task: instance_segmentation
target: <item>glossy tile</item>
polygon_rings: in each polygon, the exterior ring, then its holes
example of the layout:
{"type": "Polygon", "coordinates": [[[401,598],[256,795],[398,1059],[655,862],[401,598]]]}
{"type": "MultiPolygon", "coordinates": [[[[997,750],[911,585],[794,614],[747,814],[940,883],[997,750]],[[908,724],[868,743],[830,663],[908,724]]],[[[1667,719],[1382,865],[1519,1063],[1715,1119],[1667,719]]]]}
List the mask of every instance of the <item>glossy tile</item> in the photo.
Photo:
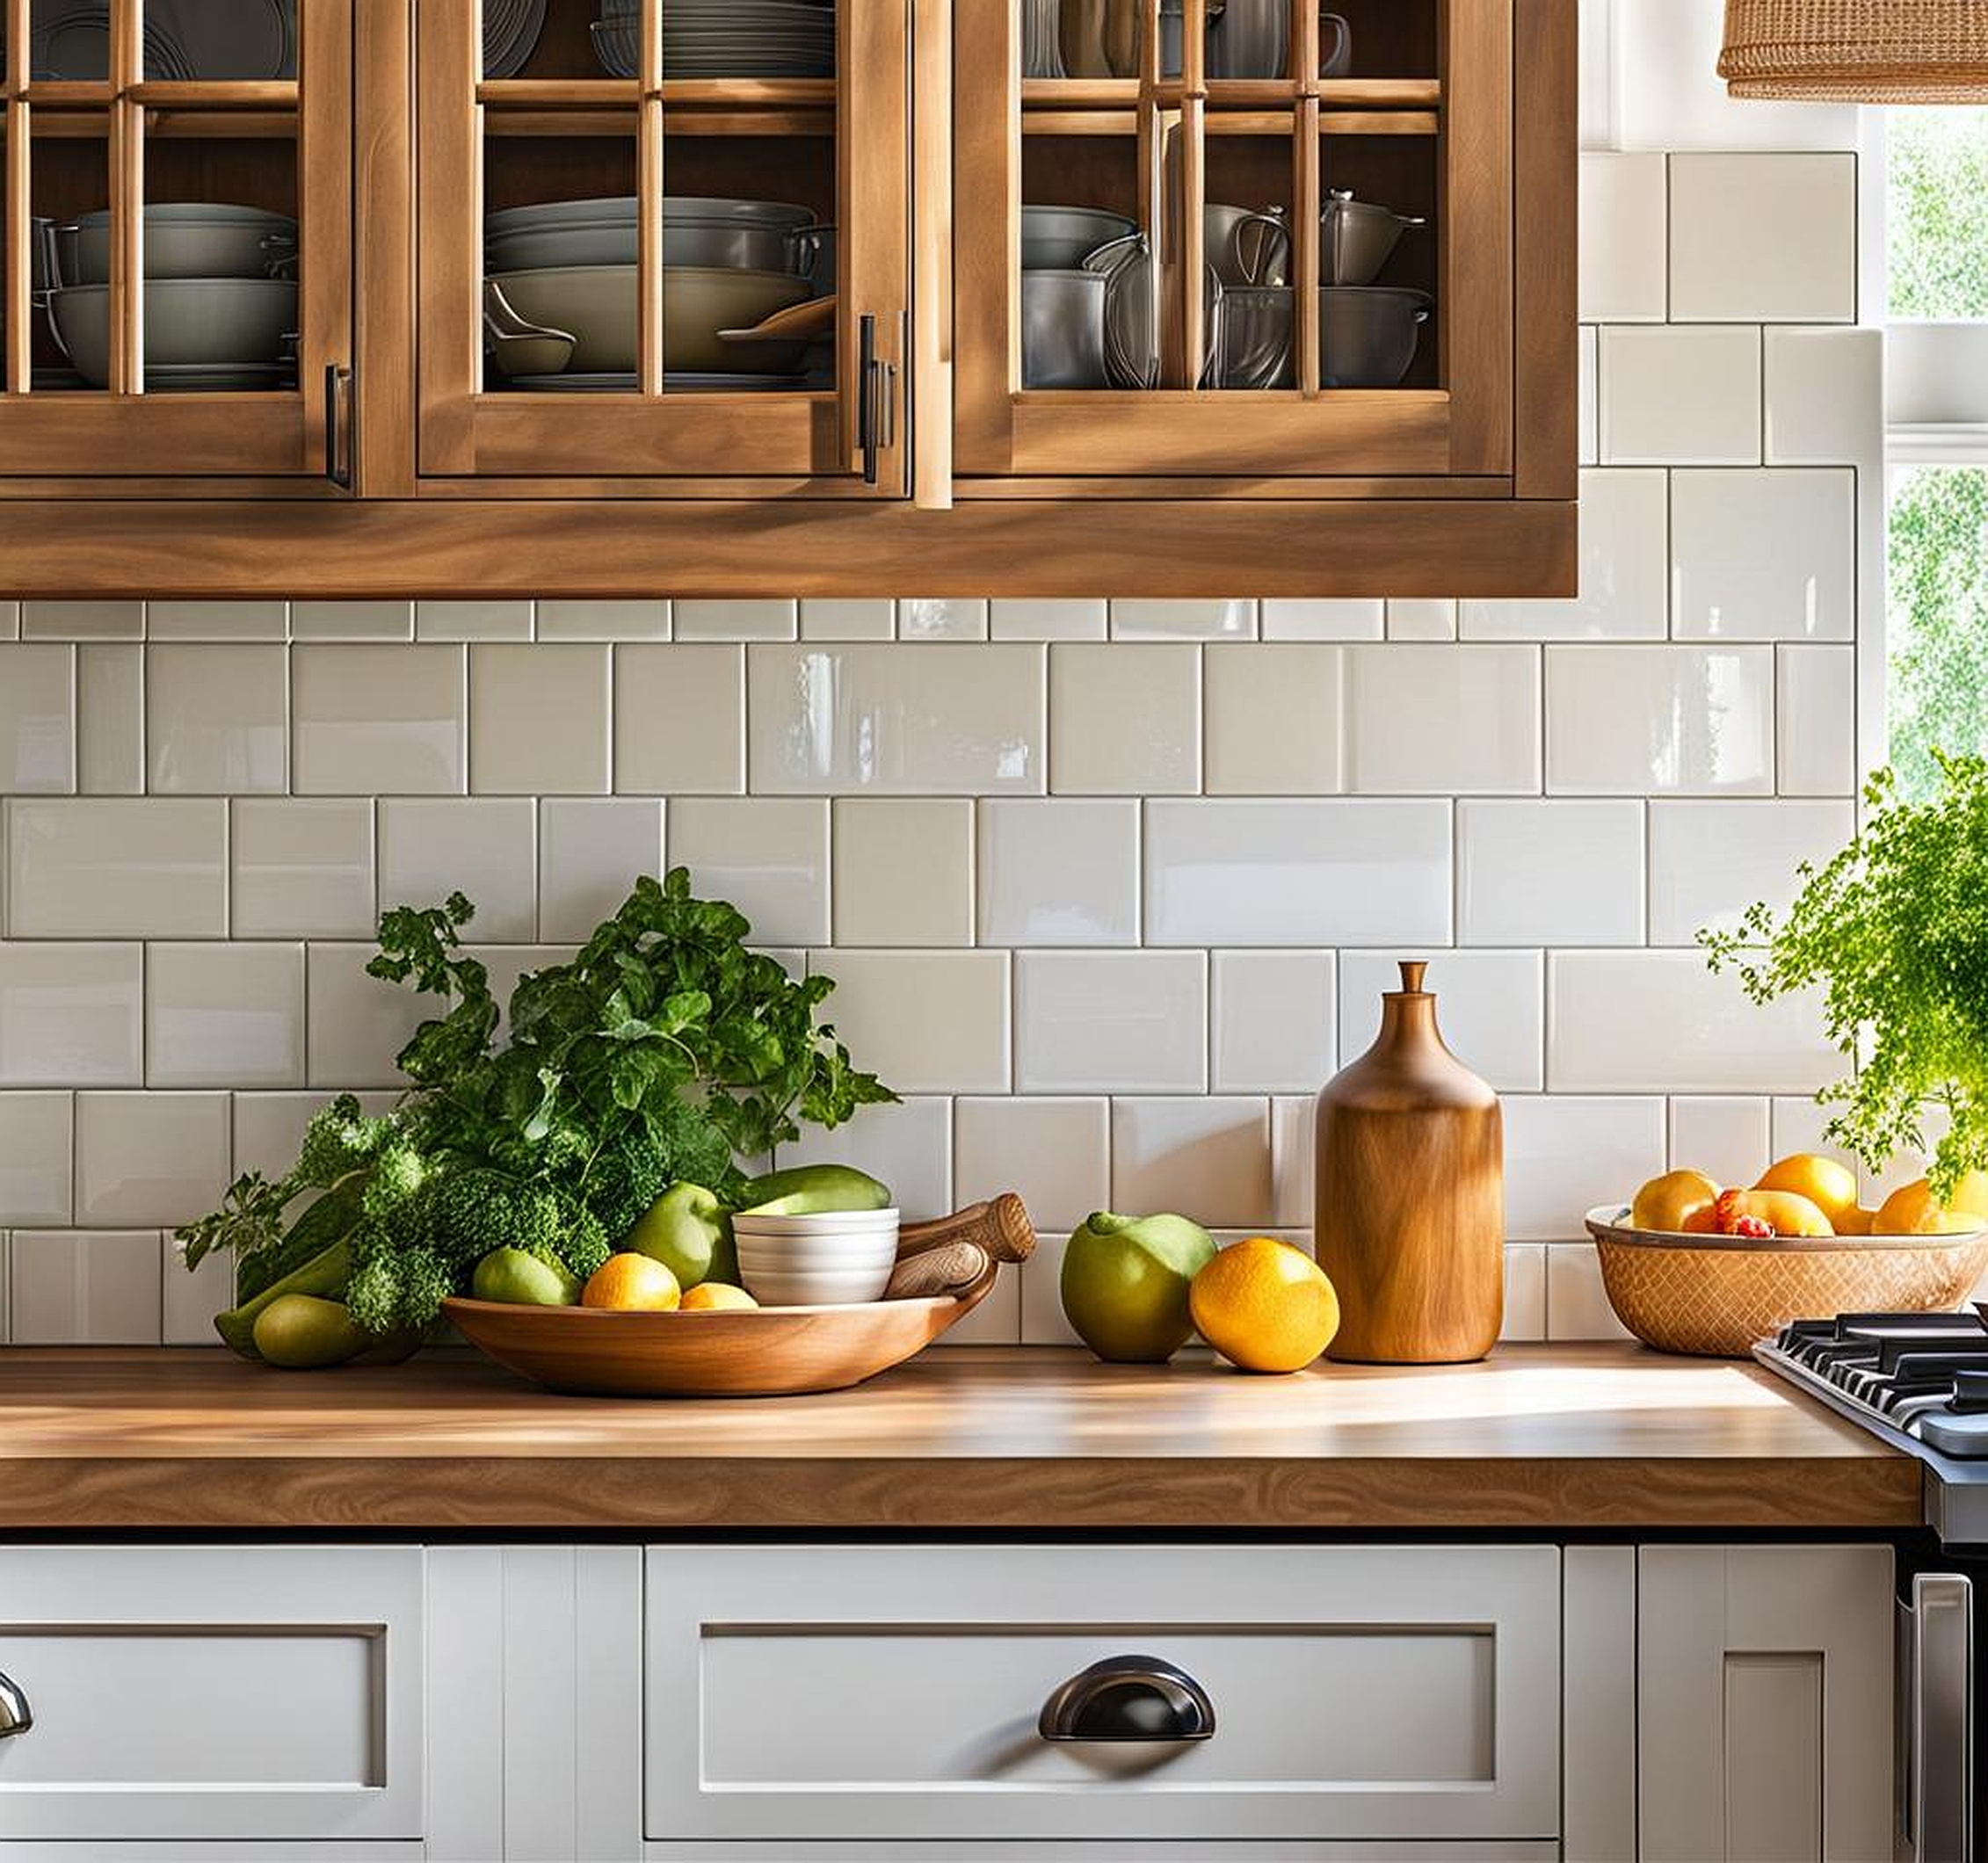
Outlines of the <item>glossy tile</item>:
{"type": "Polygon", "coordinates": [[[526,642],[533,638],[534,628],[533,604],[529,600],[480,599],[473,600],[422,600],[416,602],[416,639],[439,642],[526,642]]]}
{"type": "Polygon", "coordinates": [[[152,1345],[161,1342],[160,1234],[156,1228],[139,1231],[66,1231],[16,1229],[10,1239],[11,1339],[15,1345],[152,1345]]]}
{"type": "Polygon", "coordinates": [[[1563,646],[1546,649],[1546,785],[1551,794],[1767,794],[1774,787],[1774,650],[1767,647],[1563,646]]]}
{"type": "Polygon", "coordinates": [[[969,799],[842,798],[833,803],[832,919],[836,941],[867,946],[970,946],[974,942],[975,891],[975,805],[969,799]]]}
{"type": "MultiPolygon", "coordinates": [[[[308,1122],[334,1098],[329,1091],[243,1091],[232,1096],[233,1169],[239,1174],[255,1171],[274,1179],[284,1175],[296,1160],[308,1122]]],[[[393,1093],[377,1092],[357,1095],[365,1114],[376,1117],[391,1108],[395,1097],[393,1093]]]]}
{"type": "Polygon", "coordinates": [[[1504,1343],[1539,1343],[1547,1338],[1546,1283],[1546,1247],[1541,1244],[1512,1243],[1505,1248],[1504,1312],[1499,1337],[1504,1343]]]}
{"type": "Polygon", "coordinates": [[[1266,641],[1335,641],[1382,639],[1384,632],[1386,604],[1377,599],[1273,598],[1262,601],[1259,605],[1261,638],[1266,641]]]}
{"type": "Polygon", "coordinates": [[[1764,335],[1765,454],[1768,465],[1841,464],[1876,468],[1883,452],[1884,424],[1884,334],[1880,329],[1835,329],[1794,326],[1767,329],[1764,335]]]}
{"type": "Polygon", "coordinates": [[[1139,933],[1139,804],[1131,799],[1099,801],[994,799],[978,804],[978,925],[983,944],[1063,946],[1136,944],[1139,933]]]}
{"type": "Polygon", "coordinates": [[[1581,153],[1578,182],[1579,222],[1578,316],[1597,323],[1665,322],[1668,302],[1666,157],[1659,153],[1623,154],[1589,149],[1581,153]]]}
{"type": "Polygon", "coordinates": [[[1316,1141],[1316,1095],[1275,1097],[1271,1103],[1273,1220],[1280,1226],[1310,1231],[1314,1223],[1314,1189],[1316,1141]]]}
{"type": "Polygon", "coordinates": [[[379,892],[382,912],[399,906],[432,907],[460,890],[477,909],[464,934],[475,941],[528,942],[536,937],[536,811],[529,798],[427,799],[388,798],[379,803],[379,892]]]}
{"type": "Polygon", "coordinates": [[[136,944],[39,943],[0,942],[0,1087],[36,1087],[139,1084],[142,1071],[142,947],[136,944]]]}
{"type": "Polygon", "coordinates": [[[225,1092],[80,1092],[76,1102],[76,1221],[87,1226],[174,1225],[199,1218],[217,1206],[230,1179],[230,1105],[225,1092]]]}
{"type": "Polygon", "coordinates": [[[1042,647],[1021,644],[959,644],[942,653],[905,654],[889,646],[753,646],[750,653],[751,786],[756,794],[960,794],[1041,793],[1045,736],[1042,647]]]}
{"type": "Polygon", "coordinates": [[[895,604],[890,598],[809,598],[800,603],[800,636],[806,641],[888,641],[895,636],[895,604]]]}
{"type": "Polygon", "coordinates": [[[73,1102],[69,1092],[12,1092],[0,1096],[0,1224],[50,1227],[67,1224],[72,1218],[73,1102]]]}
{"type": "Polygon", "coordinates": [[[1335,1072],[1336,968],[1333,953],[1324,951],[1220,951],[1211,953],[1211,1084],[1215,1092],[1314,1092],[1335,1072]]]}
{"type": "Polygon", "coordinates": [[[1015,955],[1018,1090],[1027,1093],[1119,1092],[1201,1092],[1207,1083],[1207,960],[1204,953],[1027,951],[1015,955]]]}
{"type": "Polygon", "coordinates": [[[1857,242],[1856,158],[1853,154],[1680,152],[1670,156],[1671,317],[1676,321],[1854,321],[1856,315],[1857,242]]]}
{"type": "Polygon", "coordinates": [[[671,605],[665,600],[629,599],[622,600],[541,600],[537,605],[537,638],[541,641],[628,642],[668,640],[671,636],[671,605]]]}
{"type": "Polygon", "coordinates": [[[301,1088],[304,1079],[304,953],[300,943],[160,943],[148,946],[145,979],[147,1084],[155,1088],[301,1088]]]}
{"type": "Polygon", "coordinates": [[[1118,598],[1110,603],[1110,629],[1114,639],[1240,639],[1254,637],[1257,626],[1256,605],[1252,601],[1195,598],[1118,598]]]}
{"type": "Polygon", "coordinates": [[[79,798],[56,801],[18,799],[6,805],[9,850],[8,932],[14,938],[222,937],[227,930],[227,804],[221,800],[79,798]]]}
{"type": "Polygon", "coordinates": [[[1593,327],[1583,327],[1578,339],[1578,359],[1577,462],[1582,467],[1593,467],[1599,460],[1599,351],[1598,332],[1593,327]]]}
{"type": "Polygon", "coordinates": [[[146,605],[145,632],[149,642],[189,641],[248,641],[282,642],[288,638],[288,604],[282,600],[152,600],[146,605]]]}
{"type": "Polygon", "coordinates": [[[308,794],[461,794],[466,780],[466,664],[464,649],[454,645],[429,644],[417,646],[308,645],[295,647],[291,655],[294,787],[308,794]]]}
{"type": "Polygon", "coordinates": [[[1680,639],[1849,641],[1854,630],[1856,506],[1854,474],[1847,470],[1682,471],[1672,475],[1672,584],[1674,600],[1674,634],[1680,639]]]}
{"type": "Polygon", "coordinates": [[[20,637],[25,640],[80,641],[84,640],[138,640],[143,637],[145,605],[141,601],[108,599],[105,600],[28,600],[20,605],[20,637]]]}
{"type": "Polygon", "coordinates": [[[1629,1200],[1638,1185],[1665,1169],[1665,1105],[1661,1098],[1537,1097],[1513,1095],[1504,1099],[1506,1230],[1512,1240],[1555,1242],[1585,1237],[1584,1213],[1606,1202],[1629,1200]]]}
{"type": "Polygon", "coordinates": [[[985,599],[898,598],[896,606],[898,639],[905,641],[976,641],[989,638],[989,605],[985,599]]]}
{"type": "MultiPolygon", "coordinates": [[[[1459,951],[1438,954],[1429,964],[1426,986],[1437,995],[1437,1018],[1447,1044],[1462,1061],[1501,1092],[1538,1091],[1542,1086],[1544,1025],[1542,953],[1537,951],[1459,951]]],[[[1388,953],[1346,951],[1339,956],[1339,1063],[1346,1066],[1368,1050],[1380,1033],[1382,994],[1401,989],[1400,960],[1388,953]]]]}
{"type": "Polygon", "coordinates": [[[1758,326],[1642,327],[1606,325],[1599,336],[1600,459],[1609,465],[1758,464],[1761,454],[1761,338],[1758,326]]]}
{"type": "Polygon", "coordinates": [[[1058,646],[1048,649],[1049,787],[1059,794],[1193,794],[1200,787],[1201,760],[1201,654],[1196,646],[1171,643],[1058,646]]]}
{"type": "Polygon", "coordinates": [[[1849,646],[1786,645],[1777,652],[1778,737],[1777,765],[1779,791],[1785,795],[1852,795],[1858,787],[1855,649],[1849,646]]]}
{"type": "Polygon", "coordinates": [[[236,938],[365,937],[376,924],[373,801],[355,799],[242,799],[231,808],[231,931],[236,938]]]}
{"type": "Polygon", "coordinates": [[[288,672],[287,651],[280,644],[156,644],[148,650],[144,693],[149,786],[152,792],[205,794],[284,791],[288,786],[288,672]]]}
{"type": "Polygon", "coordinates": [[[1447,945],[1451,941],[1451,810],[1448,801],[1359,800],[1151,802],[1147,808],[1144,936],[1150,944],[1200,946],[1447,945]]]}
{"type": "Polygon", "coordinates": [[[1587,470],[1581,473],[1580,596],[1569,599],[1473,599],[1462,603],[1459,630],[1466,640],[1663,640],[1668,632],[1671,562],[1668,474],[1654,469],[1587,470]]]}
{"type": "Polygon", "coordinates": [[[1458,936],[1465,946],[1638,945],[1643,941],[1645,917],[1644,810],[1634,801],[1464,800],[1457,804],[1458,936]]]}
{"type": "Polygon", "coordinates": [[[823,1011],[859,1062],[902,1094],[1005,1093],[1010,1090],[1009,960],[1006,952],[927,951],[861,951],[838,947],[811,955],[810,970],[832,975],[838,986],[823,1011]]]}
{"type": "Polygon", "coordinates": [[[753,924],[752,941],[764,945],[826,945],[830,936],[830,805],[824,799],[684,798],[669,804],[670,864],[690,867],[693,889],[699,896],[729,900],[753,924]]]}
{"type": "Polygon", "coordinates": [[[1178,1211],[1210,1228],[1256,1229],[1272,1221],[1273,1203],[1267,1100],[1253,1098],[1193,1099],[1129,1098],[1114,1100],[1112,1110],[1114,1206],[1126,1211],[1178,1211]]]}
{"type": "Polygon", "coordinates": [[[473,793],[507,795],[606,794],[612,784],[610,743],[611,649],[604,644],[482,644],[469,649],[469,783],[473,793]]]}
{"type": "Polygon", "coordinates": [[[1079,1346],[1082,1343],[1063,1313],[1060,1294],[1060,1273],[1069,1236],[1038,1233],[1036,1251],[1020,1270],[1021,1344],[1041,1345],[1079,1346]]]}
{"type": "Polygon", "coordinates": [[[849,1121],[830,1133],[809,1126],[797,1142],[779,1148],[776,1163],[781,1168],[814,1163],[843,1163],[869,1172],[891,1188],[903,1221],[918,1221],[949,1214],[959,1201],[953,1190],[951,1101],[942,1098],[908,1098],[901,1104],[865,1106],[849,1121]]]}
{"type": "Polygon", "coordinates": [[[638,876],[662,874],[665,867],[664,851],[664,803],[654,799],[577,799],[548,797],[539,803],[539,921],[541,936],[554,939],[583,940],[628,896],[638,876]]]}
{"type": "Polygon", "coordinates": [[[290,605],[291,635],[295,641],[351,641],[406,642],[414,638],[414,604],[408,601],[388,600],[319,601],[294,601],[290,605]]]}
{"type": "Polygon", "coordinates": [[[1622,1340],[1631,1337],[1615,1317],[1602,1281],[1597,1252],[1591,1240],[1549,1244],[1546,1249],[1548,1337],[1554,1341],[1622,1340]]]}
{"type": "Polygon", "coordinates": [[[1524,645],[1389,646],[1346,649],[1346,765],[1350,788],[1371,794],[1538,792],[1541,782],[1541,668],[1538,649],[1524,645]]]}
{"type": "Polygon", "coordinates": [[[1772,1159],[1768,1098],[1754,1096],[1722,1095],[1718,1096],[1674,1096],[1669,1102],[1668,1168],[1701,1170],[1722,1185],[1751,1185],[1765,1171],[1772,1159]]]}
{"type": "Polygon", "coordinates": [[[1020,1343],[1021,1313],[1021,1272],[1017,1267],[1005,1269],[979,1306],[934,1342],[937,1350],[980,1345],[1013,1345],[1020,1343]]]}
{"type": "Polygon", "coordinates": [[[1091,1213],[1110,1205],[1110,1133],[1108,1101],[1101,1098],[964,1098],[954,1102],[955,1193],[961,1206],[1012,1189],[1022,1196],[1037,1229],[1066,1231],[1082,1224],[1091,1213]]]}
{"type": "Polygon", "coordinates": [[[234,1304],[233,1258],[225,1251],[210,1252],[192,1272],[185,1265],[185,1245],[170,1233],[161,1237],[162,1309],[161,1344],[221,1348],[213,1317],[234,1304]]]}
{"type": "Polygon", "coordinates": [[[1790,903],[1803,883],[1798,870],[1804,862],[1821,867],[1853,837],[1855,810],[1850,801],[1722,801],[1651,803],[1651,943],[1660,946],[1693,946],[1701,929],[1736,930],[1750,905],[1762,901],[1778,912],[1790,903]]]}
{"type": "Polygon", "coordinates": [[[745,789],[745,648],[721,644],[638,645],[618,646],[613,661],[614,788],[622,794],[738,794],[745,789]]]}
{"type": "Polygon", "coordinates": [[[1813,1095],[1776,1098],[1770,1101],[1770,1156],[1776,1160],[1801,1153],[1818,1154],[1832,1157],[1854,1171],[1859,1169],[1858,1159],[1832,1141],[1827,1129],[1836,1109],[1818,1104],[1813,1095]]]}
{"type": "Polygon", "coordinates": [[[147,741],[146,696],[149,677],[146,649],[135,643],[86,642],[76,647],[77,745],[78,787],[83,794],[136,795],[147,789],[147,741]]]}
{"type": "MultiPolygon", "coordinates": [[[[1345,787],[1343,720],[1346,650],[1331,645],[1247,643],[1210,645],[1203,653],[1205,786],[1208,794],[1270,795],[1334,794],[1345,787]]],[[[1351,649],[1353,653],[1386,651],[1376,648],[1351,649]]]]}
{"type": "Polygon", "coordinates": [[[994,598],[990,605],[990,636],[996,641],[1036,641],[1104,640],[1107,632],[1107,604],[1104,599],[1067,598],[994,598]]]}
{"type": "Polygon", "coordinates": [[[1555,1092],[1685,1092],[1797,1093],[1812,1091],[1842,1073],[1844,1062],[1824,1039],[1819,1003],[1806,994],[1761,1006],[1751,1003],[1733,975],[1713,975],[1698,951],[1657,950],[1634,953],[1561,951],[1549,953],[1549,1089],[1555,1092]]]}
{"type": "Polygon", "coordinates": [[[672,638],[686,642],[792,641],[798,632],[798,604],[792,599],[678,599],[671,604],[672,638]]]}
{"type": "Polygon", "coordinates": [[[1456,639],[1459,632],[1459,603],[1452,599],[1390,599],[1387,604],[1386,635],[1391,641],[1415,642],[1446,642],[1456,639]]]}
{"type": "Polygon", "coordinates": [[[367,976],[365,968],[375,948],[370,944],[313,943],[307,949],[307,1048],[308,1084],[322,1089],[388,1089],[405,1084],[393,1060],[430,1011],[432,1002],[409,988],[367,976]]]}
{"type": "Polygon", "coordinates": [[[63,643],[0,643],[0,794],[69,793],[76,787],[76,741],[75,649],[63,643]]]}

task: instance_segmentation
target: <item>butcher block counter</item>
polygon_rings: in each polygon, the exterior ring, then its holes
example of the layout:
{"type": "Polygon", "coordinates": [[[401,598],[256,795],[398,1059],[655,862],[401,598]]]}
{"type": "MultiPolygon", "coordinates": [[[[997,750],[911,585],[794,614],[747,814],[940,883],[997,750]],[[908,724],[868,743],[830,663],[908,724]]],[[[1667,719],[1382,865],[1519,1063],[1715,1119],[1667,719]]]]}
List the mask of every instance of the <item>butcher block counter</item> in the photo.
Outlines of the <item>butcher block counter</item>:
{"type": "Polygon", "coordinates": [[[205,1350],[15,1349],[0,1352],[0,1532],[247,1531],[869,1532],[1563,1529],[1900,1530],[1921,1522],[1920,1468],[1749,1364],[1665,1358],[1630,1345],[1505,1346],[1483,1366],[1437,1368],[1322,1366],[1291,1378],[1255,1379],[1188,1356],[1166,1367],[1104,1366],[1071,1350],[939,1348],[854,1391],[801,1398],[651,1402],[551,1396],[465,1352],[432,1352],[402,1367],[279,1374],[205,1350]]]}

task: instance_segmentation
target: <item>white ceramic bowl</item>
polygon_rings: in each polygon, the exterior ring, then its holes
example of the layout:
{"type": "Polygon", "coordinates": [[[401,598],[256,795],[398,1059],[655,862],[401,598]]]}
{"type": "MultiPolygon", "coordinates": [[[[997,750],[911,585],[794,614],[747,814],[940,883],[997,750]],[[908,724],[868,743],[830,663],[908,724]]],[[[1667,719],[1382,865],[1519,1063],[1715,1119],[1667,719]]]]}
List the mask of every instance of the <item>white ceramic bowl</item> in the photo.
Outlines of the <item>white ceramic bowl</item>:
{"type": "Polygon", "coordinates": [[[743,1284],[763,1306],[780,1307],[867,1303],[882,1298],[896,1261],[899,1226],[898,1211],[893,1210],[787,1217],[735,1217],[733,1225],[743,1284]]]}

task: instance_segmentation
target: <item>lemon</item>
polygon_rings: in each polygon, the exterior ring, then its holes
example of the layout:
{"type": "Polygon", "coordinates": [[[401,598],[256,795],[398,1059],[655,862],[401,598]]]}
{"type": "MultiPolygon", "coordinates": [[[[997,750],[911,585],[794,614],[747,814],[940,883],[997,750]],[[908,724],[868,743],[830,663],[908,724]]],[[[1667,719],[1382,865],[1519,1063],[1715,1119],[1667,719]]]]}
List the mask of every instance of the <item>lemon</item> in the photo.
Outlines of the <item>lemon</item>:
{"type": "Polygon", "coordinates": [[[1754,1186],[1757,1191],[1788,1192],[1805,1198],[1824,1214],[1833,1229],[1840,1229],[1842,1217],[1858,1207],[1858,1186],[1854,1173],[1838,1160],[1817,1154],[1796,1154],[1776,1162],[1754,1186]]]}
{"type": "Polygon", "coordinates": [[[1317,1359],[1339,1329],[1339,1303],[1330,1280],[1311,1258],[1288,1243],[1261,1236],[1244,1239],[1223,1250],[1195,1274],[1188,1293],[1194,1323],[1210,1345],[1241,1369],[1266,1373],[1295,1373],[1317,1359]]]}
{"type": "Polygon", "coordinates": [[[1946,1212],[1934,1196],[1927,1181],[1922,1178],[1891,1192],[1876,1214],[1871,1233],[1880,1236],[1929,1235],[1943,1233],[1946,1212]]]}
{"type": "Polygon", "coordinates": [[[580,1296],[582,1306],[618,1310],[662,1311],[678,1309],[683,1296],[676,1275],[666,1266],[647,1256],[626,1251],[613,1254],[589,1278],[580,1296]]]}
{"type": "Polygon", "coordinates": [[[686,1312],[758,1309],[758,1302],[743,1287],[722,1282],[705,1281],[683,1293],[679,1310],[686,1312]]]}

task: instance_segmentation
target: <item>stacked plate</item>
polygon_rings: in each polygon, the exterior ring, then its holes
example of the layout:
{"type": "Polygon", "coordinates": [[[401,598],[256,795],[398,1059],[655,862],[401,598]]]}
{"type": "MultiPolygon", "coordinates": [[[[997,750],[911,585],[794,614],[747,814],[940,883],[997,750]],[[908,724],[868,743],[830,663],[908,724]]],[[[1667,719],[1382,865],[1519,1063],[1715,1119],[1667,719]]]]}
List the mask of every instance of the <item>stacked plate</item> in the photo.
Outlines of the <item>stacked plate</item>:
{"type": "Polygon", "coordinates": [[[482,0],[482,45],[485,77],[500,79],[513,76],[527,62],[541,36],[546,16],[547,0],[482,0]]]}
{"type": "MultiPolygon", "coordinates": [[[[835,69],[836,16],[831,0],[664,0],[662,15],[664,69],[665,77],[688,79],[744,76],[802,78],[831,76],[835,69]]],[[[614,76],[633,76],[639,58],[641,0],[601,0],[601,17],[592,29],[597,53],[604,67],[614,76]]]]}
{"type": "MultiPolygon", "coordinates": [[[[294,78],[296,74],[296,0],[236,0],[231,5],[215,5],[213,0],[145,0],[143,13],[144,75],[148,80],[255,81],[294,78]]],[[[30,68],[33,80],[104,81],[109,69],[110,0],[37,0],[31,30],[30,68]]],[[[494,7],[508,0],[490,0],[494,7]]]]}

